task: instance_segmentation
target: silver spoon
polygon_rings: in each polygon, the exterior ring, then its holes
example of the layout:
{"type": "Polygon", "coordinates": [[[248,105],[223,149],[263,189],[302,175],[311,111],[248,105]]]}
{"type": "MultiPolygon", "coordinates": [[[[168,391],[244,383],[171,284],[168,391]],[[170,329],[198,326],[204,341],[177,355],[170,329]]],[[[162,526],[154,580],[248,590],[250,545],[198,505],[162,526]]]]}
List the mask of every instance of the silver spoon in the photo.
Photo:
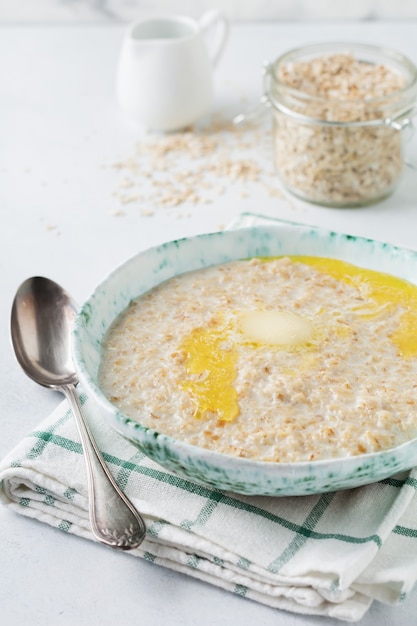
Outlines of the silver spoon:
{"type": "Polygon", "coordinates": [[[144,538],[146,530],[144,521],[114,480],[101,455],[82,413],[75,387],[78,382],[71,357],[71,333],[76,312],[76,305],[68,293],[56,283],[44,277],[34,277],[26,280],[18,289],[13,302],[11,317],[11,334],[14,350],[18,361],[25,373],[37,383],[64,393],[72,409],[80,435],[87,466],[87,472],[89,499],[89,510],[93,534],[99,541],[117,549],[129,550],[138,546],[144,538]]]}

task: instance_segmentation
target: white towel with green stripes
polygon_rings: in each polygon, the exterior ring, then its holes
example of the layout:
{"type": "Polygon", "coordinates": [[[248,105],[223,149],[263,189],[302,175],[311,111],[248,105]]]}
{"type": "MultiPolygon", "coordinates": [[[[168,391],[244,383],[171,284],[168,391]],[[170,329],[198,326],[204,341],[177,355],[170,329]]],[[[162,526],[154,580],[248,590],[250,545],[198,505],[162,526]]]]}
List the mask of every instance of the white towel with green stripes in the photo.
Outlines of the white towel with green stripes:
{"type": "MultiPolygon", "coordinates": [[[[232,593],[260,602],[275,608],[313,615],[330,616],[348,621],[358,621],[375,599],[388,604],[400,603],[411,592],[417,578],[417,469],[374,484],[346,491],[299,497],[247,497],[202,487],[167,471],[152,461],[103,422],[94,404],[84,395],[84,411],[108,466],[118,482],[146,521],[147,535],[141,546],[129,553],[224,588],[232,593]]],[[[0,500],[12,510],[70,533],[93,540],[89,520],[85,464],[76,426],[65,400],[37,429],[26,437],[0,464],[0,500]]],[[[253,223],[258,218],[248,216],[246,223],[253,223]]]]}
{"type": "MultiPolygon", "coordinates": [[[[374,598],[386,603],[400,603],[412,589],[417,577],[417,472],[413,471],[375,484],[347,491],[310,496],[277,498],[240,496],[199,486],[161,468],[102,422],[93,403],[86,398],[83,407],[107,464],[120,485],[145,519],[148,533],[141,546],[129,553],[219,586],[231,592],[277,608],[308,614],[330,616],[354,622],[362,617],[374,598]]],[[[36,519],[69,533],[93,539],[89,523],[85,465],[75,423],[65,400],[39,427],[22,441],[0,464],[0,497],[5,504],[16,512],[36,519]]]]}

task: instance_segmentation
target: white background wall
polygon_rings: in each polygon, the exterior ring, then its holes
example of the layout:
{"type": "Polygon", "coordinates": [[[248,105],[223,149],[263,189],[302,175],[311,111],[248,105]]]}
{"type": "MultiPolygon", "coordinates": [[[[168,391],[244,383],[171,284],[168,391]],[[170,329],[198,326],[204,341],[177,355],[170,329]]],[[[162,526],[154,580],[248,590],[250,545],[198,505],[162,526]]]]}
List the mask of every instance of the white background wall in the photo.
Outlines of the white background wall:
{"type": "Polygon", "coordinates": [[[163,13],[179,13],[197,17],[210,7],[216,6],[221,9],[233,20],[267,20],[276,19],[285,20],[362,19],[392,19],[417,18],[417,0],[0,0],[0,23],[49,22],[87,22],[130,21],[143,15],[163,13]]]}

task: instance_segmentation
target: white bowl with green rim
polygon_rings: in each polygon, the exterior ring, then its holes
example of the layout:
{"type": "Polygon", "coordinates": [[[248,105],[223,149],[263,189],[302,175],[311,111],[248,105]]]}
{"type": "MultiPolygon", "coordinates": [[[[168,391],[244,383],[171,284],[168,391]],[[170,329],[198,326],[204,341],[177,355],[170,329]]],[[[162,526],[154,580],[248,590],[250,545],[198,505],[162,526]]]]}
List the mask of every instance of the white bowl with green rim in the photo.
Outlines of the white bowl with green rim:
{"type": "Polygon", "coordinates": [[[94,291],[81,308],[76,320],[73,336],[73,352],[76,369],[83,388],[100,409],[104,420],[151,458],[165,468],[199,484],[218,489],[249,495],[287,496],[312,494],[355,487],[384,479],[417,464],[417,439],[413,439],[397,447],[379,452],[312,462],[282,463],[263,462],[230,456],[191,445],[144,426],[123,413],[105,397],[98,380],[102,341],[110,325],[132,300],[172,277],[189,271],[248,257],[294,255],[329,257],[346,261],[362,267],[392,274],[417,284],[417,252],[373,240],[290,223],[278,223],[212,233],[173,241],[143,251],[126,262],[110,274],[94,291]]]}

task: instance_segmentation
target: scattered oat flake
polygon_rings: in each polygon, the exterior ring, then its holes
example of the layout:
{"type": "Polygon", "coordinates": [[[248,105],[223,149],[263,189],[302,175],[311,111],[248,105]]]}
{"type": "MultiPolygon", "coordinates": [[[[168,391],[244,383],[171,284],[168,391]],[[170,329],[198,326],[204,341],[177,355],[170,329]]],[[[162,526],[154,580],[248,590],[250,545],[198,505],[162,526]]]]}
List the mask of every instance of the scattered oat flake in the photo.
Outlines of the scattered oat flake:
{"type": "MultiPolygon", "coordinates": [[[[184,131],[165,134],[147,134],[134,147],[134,152],[122,160],[115,161],[112,166],[115,171],[120,173],[120,179],[112,196],[122,205],[130,209],[143,203],[151,208],[139,211],[141,216],[155,215],[159,210],[185,206],[189,208],[207,205],[220,195],[234,193],[237,197],[250,195],[250,185],[262,185],[267,195],[271,186],[273,159],[271,152],[271,137],[265,142],[265,132],[252,124],[237,126],[220,115],[215,115],[207,126],[198,126],[184,131]]],[[[183,217],[190,212],[176,214],[183,217]]],[[[279,186],[277,181],[277,196],[279,186]]]]}
{"type": "Polygon", "coordinates": [[[110,213],[111,215],[119,217],[120,216],[125,216],[126,214],[126,212],[120,209],[115,209],[117,210],[111,210],[110,213]]]}

